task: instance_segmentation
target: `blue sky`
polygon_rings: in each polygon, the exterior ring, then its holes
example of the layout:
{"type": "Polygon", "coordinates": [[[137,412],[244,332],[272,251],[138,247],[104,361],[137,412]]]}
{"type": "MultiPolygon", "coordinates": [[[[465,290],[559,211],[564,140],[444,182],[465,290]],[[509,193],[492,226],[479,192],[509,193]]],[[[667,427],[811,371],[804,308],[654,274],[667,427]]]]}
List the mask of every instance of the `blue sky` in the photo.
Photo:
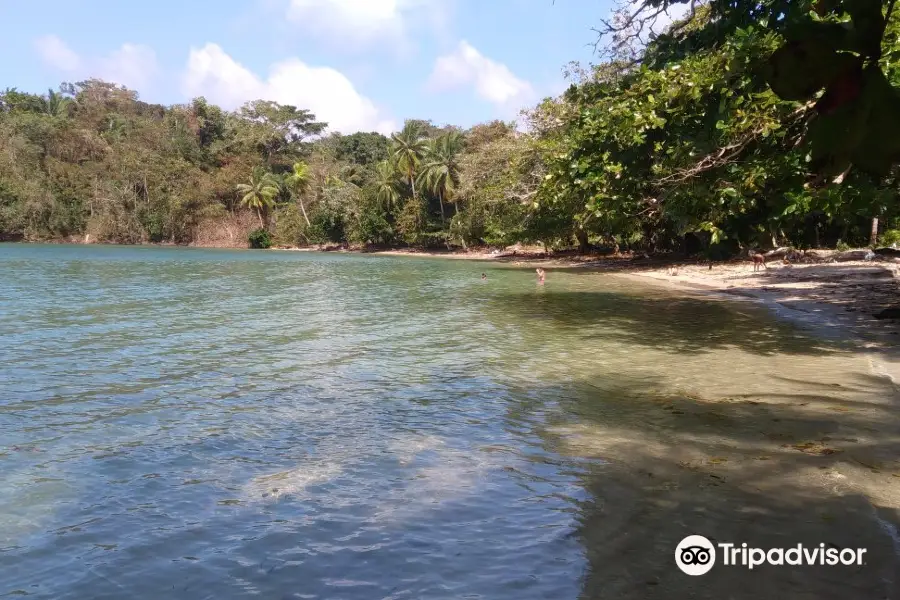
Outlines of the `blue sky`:
{"type": "Polygon", "coordinates": [[[0,86],[41,93],[63,81],[75,81],[95,76],[135,88],[144,100],[169,104],[183,102],[199,94],[230,109],[258,96],[311,109],[340,131],[395,129],[405,118],[430,118],[439,124],[450,123],[466,126],[496,118],[514,119],[519,109],[565,89],[562,68],[569,60],[591,61],[592,28],[611,12],[612,0],[501,0],[158,0],[154,4],[121,0],[79,0],[27,2],[0,0],[0,19],[5,25],[0,44],[0,86]]]}

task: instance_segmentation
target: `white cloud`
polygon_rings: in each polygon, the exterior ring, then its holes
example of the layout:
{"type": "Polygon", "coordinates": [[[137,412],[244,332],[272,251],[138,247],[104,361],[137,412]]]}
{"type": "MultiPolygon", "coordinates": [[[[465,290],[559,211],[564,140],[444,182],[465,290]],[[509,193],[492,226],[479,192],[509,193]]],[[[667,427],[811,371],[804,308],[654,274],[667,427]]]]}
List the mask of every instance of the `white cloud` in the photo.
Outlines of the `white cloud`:
{"type": "Polygon", "coordinates": [[[49,66],[70,77],[84,79],[94,77],[125,86],[143,93],[160,72],[154,51],[149,47],[127,43],[106,56],[84,58],[74,51],[61,39],[53,34],[35,39],[34,46],[42,60],[49,66]]]}
{"type": "Polygon", "coordinates": [[[106,57],[99,59],[97,68],[101,78],[118,83],[135,90],[142,91],[149,86],[159,71],[155,53],[150,47],[126,43],[106,57]]]}
{"type": "Polygon", "coordinates": [[[532,85],[528,82],[515,76],[507,66],[484,56],[464,39],[453,53],[439,57],[436,61],[431,75],[426,86],[435,92],[468,86],[472,86],[479,97],[501,107],[510,108],[520,108],[534,99],[535,94],[532,85]]]}
{"type": "Polygon", "coordinates": [[[357,91],[350,80],[340,72],[328,67],[312,67],[295,58],[282,61],[271,66],[268,78],[264,80],[229,56],[220,46],[210,43],[199,49],[192,48],[183,80],[183,92],[190,96],[202,96],[226,108],[233,109],[250,100],[263,99],[296,106],[313,112],[319,120],[327,122],[330,130],[345,133],[374,130],[387,134],[396,130],[396,124],[385,117],[372,102],[357,91]]]}
{"type": "Polygon", "coordinates": [[[388,41],[395,47],[405,48],[409,44],[408,35],[426,22],[439,28],[447,20],[448,0],[290,0],[286,18],[312,34],[346,49],[357,49],[379,42],[388,41]]]}
{"type": "Polygon", "coordinates": [[[34,44],[37,51],[43,61],[50,66],[62,71],[69,72],[77,71],[81,65],[80,57],[73,51],[59,38],[53,35],[46,35],[35,40],[34,44]]]}

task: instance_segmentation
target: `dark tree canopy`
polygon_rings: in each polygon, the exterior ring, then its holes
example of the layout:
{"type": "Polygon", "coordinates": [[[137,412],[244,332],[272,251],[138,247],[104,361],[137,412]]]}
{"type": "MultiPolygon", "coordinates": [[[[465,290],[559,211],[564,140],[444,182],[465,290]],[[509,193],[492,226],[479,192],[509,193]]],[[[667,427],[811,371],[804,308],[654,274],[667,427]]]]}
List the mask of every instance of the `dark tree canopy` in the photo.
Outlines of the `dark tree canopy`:
{"type": "Polygon", "coordinates": [[[367,167],[387,159],[389,154],[389,141],[387,137],[375,132],[361,132],[348,135],[337,135],[336,156],[337,160],[346,160],[361,166],[367,167]]]}
{"type": "Polygon", "coordinates": [[[630,12],[620,13],[616,19],[604,23],[600,33],[611,40],[614,51],[630,48],[665,12],[690,6],[687,18],[656,39],[643,57],[646,64],[657,68],[662,61],[683,58],[689,53],[720,43],[749,28],[763,28],[782,37],[762,70],[766,80],[782,100],[814,103],[815,114],[805,138],[810,145],[814,170],[829,177],[842,176],[853,166],[876,176],[886,176],[900,159],[900,97],[897,90],[898,83],[886,69],[884,59],[896,51],[896,26],[890,27],[896,0],[698,0],[644,0],[630,12]]]}

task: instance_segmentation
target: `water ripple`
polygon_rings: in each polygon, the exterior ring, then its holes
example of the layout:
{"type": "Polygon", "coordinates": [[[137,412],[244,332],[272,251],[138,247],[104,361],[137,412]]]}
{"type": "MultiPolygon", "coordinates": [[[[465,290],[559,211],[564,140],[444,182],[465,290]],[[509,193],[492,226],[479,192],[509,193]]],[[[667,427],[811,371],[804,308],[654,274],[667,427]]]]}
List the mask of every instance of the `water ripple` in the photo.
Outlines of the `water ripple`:
{"type": "MultiPolygon", "coordinates": [[[[621,344],[623,304],[600,320],[585,316],[604,307],[593,299],[547,301],[552,291],[535,289],[533,273],[493,266],[376,257],[147,248],[4,246],[0,249],[0,594],[50,598],[430,598],[579,598],[592,567],[581,528],[590,515],[607,514],[590,482],[605,464],[602,437],[581,442],[588,425],[619,415],[629,396],[608,373],[648,386],[659,385],[659,371],[670,351],[635,347],[659,332],[640,331],[621,344]]],[[[698,351],[670,370],[672,382],[712,386],[721,384],[698,351]]],[[[555,275],[552,284],[577,296],[587,288],[583,277],[555,275]]],[[[732,366],[734,385],[749,391],[762,385],[750,361],[743,380],[732,366]]],[[[635,514],[632,503],[622,503],[622,523],[635,514]]],[[[799,360],[797,368],[825,371],[816,362],[799,360]]],[[[691,331],[693,314],[681,326],[691,331]]]]}
{"type": "Polygon", "coordinates": [[[463,269],[448,277],[429,265],[362,259],[136,249],[18,247],[0,257],[7,279],[0,295],[0,547],[7,566],[0,578],[0,595],[19,592],[56,598],[265,596],[390,598],[453,597],[475,592],[491,597],[544,597],[544,593],[576,597],[584,558],[569,535],[575,525],[567,508],[576,478],[558,473],[540,483],[524,448],[539,441],[503,427],[511,389],[494,378],[485,336],[498,331],[482,318],[474,286],[463,269]]]}

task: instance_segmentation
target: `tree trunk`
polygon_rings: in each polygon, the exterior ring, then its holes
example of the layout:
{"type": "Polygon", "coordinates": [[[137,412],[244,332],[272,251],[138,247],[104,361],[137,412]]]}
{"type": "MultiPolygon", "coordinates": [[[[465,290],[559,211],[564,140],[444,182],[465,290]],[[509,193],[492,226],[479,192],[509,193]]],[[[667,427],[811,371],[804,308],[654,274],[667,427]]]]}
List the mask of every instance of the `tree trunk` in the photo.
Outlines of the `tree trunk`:
{"type": "Polygon", "coordinates": [[[262,215],[259,207],[257,205],[256,210],[261,228],[264,229],[265,227],[262,217],[262,215]]]}
{"type": "MultiPolygon", "coordinates": [[[[460,228],[461,228],[458,218],[459,216],[458,201],[453,201],[454,211],[454,219],[460,228]]],[[[459,241],[464,251],[468,249],[464,234],[461,230],[459,237],[459,241]]],[[[451,229],[452,227],[453,219],[451,222],[451,229]]]]}
{"type": "MultiPolygon", "coordinates": [[[[412,194],[412,198],[416,205],[416,227],[420,233],[424,225],[421,219],[421,212],[419,205],[418,207],[416,189],[414,183],[414,178],[411,170],[409,173],[409,178],[412,194]]],[[[419,234],[417,232],[417,240],[419,234]]]]}
{"type": "Polygon", "coordinates": [[[301,211],[305,220],[307,224],[307,226],[311,226],[310,220],[308,218],[303,201],[301,200],[303,199],[298,198],[298,203],[301,209],[301,211]]]}
{"type": "Polygon", "coordinates": [[[439,201],[441,213],[442,220],[442,224],[445,223],[445,213],[443,200],[443,196],[442,192],[439,192],[439,201]]]}
{"type": "Polygon", "coordinates": [[[873,217],[872,219],[870,239],[870,246],[874,248],[877,244],[878,233],[879,221],[879,217],[873,217]]]}
{"type": "Polygon", "coordinates": [[[576,239],[578,240],[579,246],[579,250],[582,254],[586,254],[590,250],[589,243],[589,239],[587,234],[583,228],[578,227],[575,232],[576,239]]]}

